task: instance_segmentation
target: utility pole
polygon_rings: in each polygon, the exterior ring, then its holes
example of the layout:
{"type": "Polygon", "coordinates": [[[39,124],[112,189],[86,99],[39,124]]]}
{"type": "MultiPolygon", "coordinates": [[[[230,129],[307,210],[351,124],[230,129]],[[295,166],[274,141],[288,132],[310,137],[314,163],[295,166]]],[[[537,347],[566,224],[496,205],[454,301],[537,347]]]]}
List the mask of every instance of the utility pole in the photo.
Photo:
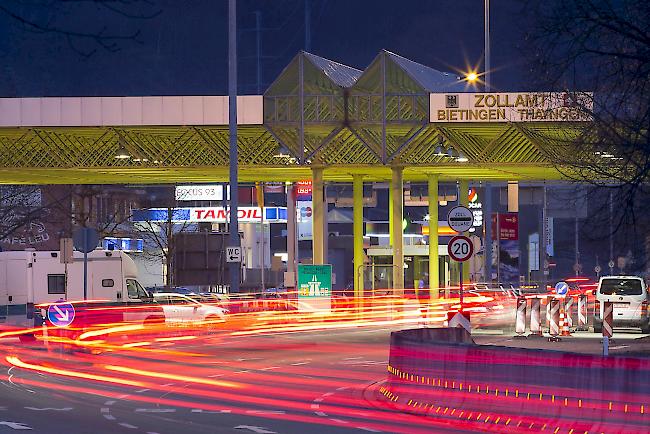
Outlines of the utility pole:
{"type": "MultiPolygon", "coordinates": [[[[229,240],[230,247],[240,247],[240,241],[238,227],[238,159],[237,136],[237,59],[236,42],[237,38],[236,9],[236,0],[229,0],[228,33],[228,40],[229,44],[228,57],[229,125],[229,177],[230,191],[229,240]]],[[[230,293],[239,293],[241,265],[240,262],[229,262],[230,284],[230,293]]]]}
{"type": "Polygon", "coordinates": [[[304,13],[305,37],[304,47],[306,52],[311,52],[311,0],[305,0],[304,13]]]}
{"type": "MultiPolygon", "coordinates": [[[[489,181],[485,181],[485,215],[483,220],[484,224],[484,256],[485,264],[484,266],[486,283],[491,283],[492,279],[492,241],[493,237],[491,224],[493,208],[492,201],[492,187],[489,181]]],[[[484,0],[484,66],[484,92],[490,92],[490,65],[490,46],[489,23],[489,0],[484,0]]],[[[496,266],[498,271],[499,263],[497,262],[496,266]]],[[[496,248],[498,253],[499,246],[496,248]]]]}
{"type": "Polygon", "coordinates": [[[610,189],[609,196],[609,261],[608,265],[610,270],[610,275],[614,275],[614,271],[613,240],[613,194],[610,189]]]}
{"type": "Polygon", "coordinates": [[[484,75],[485,91],[489,92],[491,87],[490,72],[490,0],[484,0],[484,75]]]}

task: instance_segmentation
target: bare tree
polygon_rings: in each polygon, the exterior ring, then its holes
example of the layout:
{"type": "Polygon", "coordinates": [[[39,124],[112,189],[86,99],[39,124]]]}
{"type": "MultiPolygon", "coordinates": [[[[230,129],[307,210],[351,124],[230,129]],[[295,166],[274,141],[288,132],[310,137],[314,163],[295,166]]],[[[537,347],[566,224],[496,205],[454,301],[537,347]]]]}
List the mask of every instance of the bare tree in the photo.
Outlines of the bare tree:
{"type": "Polygon", "coordinates": [[[539,132],[540,140],[556,144],[547,148],[549,156],[570,178],[616,189],[618,222],[638,217],[636,206],[639,196],[646,196],[650,173],[650,2],[627,0],[559,0],[542,2],[529,1],[526,9],[534,18],[535,25],[529,33],[525,47],[531,66],[531,77],[537,77],[535,86],[557,90],[593,92],[593,97],[585,93],[580,94],[589,102],[579,107],[593,117],[593,122],[581,123],[574,131],[558,138],[539,132]]]}
{"type": "Polygon", "coordinates": [[[0,3],[0,12],[22,26],[25,30],[46,35],[55,35],[65,38],[72,49],[87,58],[96,52],[98,48],[111,52],[119,51],[122,43],[130,41],[139,42],[140,30],[124,29],[124,25],[113,25],[115,18],[125,19],[131,21],[143,20],[153,18],[160,14],[161,10],[151,0],[5,0],[0,3]],[[72,22],[65,20],[72,13],[86,15],[89,19],[72,22]]]}
{"type": "Polygon", "coordinates": [[[142,256],[150,261],[164,264],[166,268],[165,277],[165,286],[168,290],[174,286],[174,257],[177,249],[176,236],[180,233],[193,230],[193,225],[185,221],[181,222],[177,221],[174,217],[175,208],[171,207],[167,207],[164,211],[165,219],[163,220],[156,218],[135,223],[134,227],[135,231],[143,240],[144,248],[142,256]]]}

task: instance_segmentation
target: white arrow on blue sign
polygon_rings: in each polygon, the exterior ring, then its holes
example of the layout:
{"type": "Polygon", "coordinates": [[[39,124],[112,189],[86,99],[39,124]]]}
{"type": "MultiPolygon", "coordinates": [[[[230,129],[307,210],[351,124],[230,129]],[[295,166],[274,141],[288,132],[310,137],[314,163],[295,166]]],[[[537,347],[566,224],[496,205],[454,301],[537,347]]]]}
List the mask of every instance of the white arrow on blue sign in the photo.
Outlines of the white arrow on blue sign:
{"type": "Polygon", "coordinates": [[[53,304],[48,307],[47,317],[51,324],[57,327],[65,327],[71,324],[74,319],[75,315],[75,311],[73,305],[69,303],[64,303],[62,304],[53,304]]]}
{"type": "Polygon", "coordinates": [[[566,282],[560,281],[562,282],[558,282],[555,286],[555,290],[557,295],[565,295],[568,293],[568,289],[569,289],[568,285],[566,282]]]}

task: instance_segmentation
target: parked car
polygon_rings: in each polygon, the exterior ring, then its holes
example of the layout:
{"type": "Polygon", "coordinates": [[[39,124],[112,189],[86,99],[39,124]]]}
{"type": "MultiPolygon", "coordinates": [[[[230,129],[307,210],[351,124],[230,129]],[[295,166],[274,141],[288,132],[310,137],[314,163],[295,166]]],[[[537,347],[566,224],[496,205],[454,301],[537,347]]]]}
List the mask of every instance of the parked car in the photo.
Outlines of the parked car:
{"type": "Polygon", "coordinates": [[[155,293],[153,296],[154,300],[161,305],[165,316],[165,322],[170,325],[180,325],[196,323],[205,323],[209,326],[221,322],[225,322],[227,310],[218,306],[203,303],[191,296],[183,294],[171,293],[155,293]]]}
{"type": "Polygon", "coordinates": [[[639,327],[643,333],[650,333],[650,312],[648,306],[649,298],[648,289],[643,278],[636,276],[607,276],[600,278],[596,293],[596,305],[594,311],[594,333],[601,333],[603,325],[604,302],[613,302],[613,327],[639,327]]]}

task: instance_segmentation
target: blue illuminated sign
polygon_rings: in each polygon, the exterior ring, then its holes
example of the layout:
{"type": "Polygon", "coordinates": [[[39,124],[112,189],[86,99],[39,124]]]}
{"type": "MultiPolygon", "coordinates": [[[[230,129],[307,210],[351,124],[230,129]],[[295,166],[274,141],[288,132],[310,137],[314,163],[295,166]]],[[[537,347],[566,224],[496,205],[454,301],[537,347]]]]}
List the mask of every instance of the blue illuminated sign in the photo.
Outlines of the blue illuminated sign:
{"type": "Polygon", "coordinates": [[[73,305],[69,303],[61,303],[59,304],[53,304],[48,307],[47,314],[48,319],[51,324],[57,327],[65,327],[71,324],[75,317],[75,311],[73,305]]]}

